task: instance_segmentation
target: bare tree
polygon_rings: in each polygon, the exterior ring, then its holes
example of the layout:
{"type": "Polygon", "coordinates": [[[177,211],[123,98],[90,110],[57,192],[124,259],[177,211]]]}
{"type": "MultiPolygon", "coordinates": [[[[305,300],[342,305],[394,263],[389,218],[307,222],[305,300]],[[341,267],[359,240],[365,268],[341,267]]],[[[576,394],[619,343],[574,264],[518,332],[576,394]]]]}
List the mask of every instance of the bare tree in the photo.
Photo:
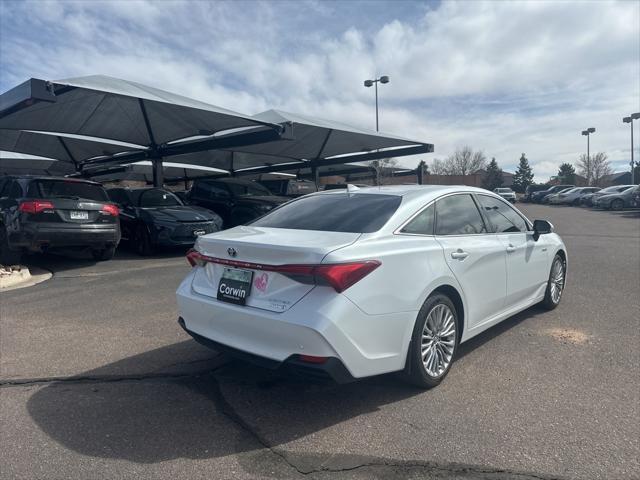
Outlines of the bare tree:
{"type": "Polygon", "coordinates": [[[593,185],[600,186],[602,182],[602,178],[605,176],[610,175],[613,171],[607,156],[605,152],[599,152],[591,157],[591,163],[592,171],[593,185]]]}
{"type": "Polygon", "coordinates": [[[445,162],[437,158],[432,161],[432,163],[430,167],[430,172],[435,175],[446,175],[447,173],[445,162]]]}
{"type": "Polygon", "coordinates": [[[588,158],[586,154],[582,154],[579,158],[577,164],[578,174],[586,178],[587,185],[593,185],[593,157],[589,156],[588,158]]]}
{"type": "Polygon", "coordinates": [[[368,162],[369,167],[373,169],[375,173],[375,185],[383,185],[386,179],[392,176],[393,169],[397,167],[398,163],[397,159],[393,158],[385,158],[387,159],[375,160],[368,162]]]}
{"type": "Polygon", "coordinates": [[[474,152],[469,146],[464,146],[464,147],[457,149],[454,154],[448,157],[445,163],[447,173],[451,175],[467,175],[485,167],[486,165],[486,157],[482,151],[478,151],[474,152]]]}

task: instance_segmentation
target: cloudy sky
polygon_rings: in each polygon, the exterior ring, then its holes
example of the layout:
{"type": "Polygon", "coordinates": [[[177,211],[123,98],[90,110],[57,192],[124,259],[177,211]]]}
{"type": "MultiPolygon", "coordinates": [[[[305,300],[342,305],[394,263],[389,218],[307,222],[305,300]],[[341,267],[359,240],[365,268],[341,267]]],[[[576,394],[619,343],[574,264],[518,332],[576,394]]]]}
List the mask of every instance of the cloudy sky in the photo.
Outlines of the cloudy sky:
{"type": "MultiPolygon", "coordinates": [[[[496,159],[505,170],[513,170],[522,151],[531,160],[537,180],[546,180],[565,161],[573,163],[587,147],[580,130],[593,126],[592,151],[606,151],[618,172],[624,170],[630,158],[630,132],[622,117],[640,110],[640,1],[450,1],[440,2],[384,1],[140,1],[0,1],[0,92],[32,77],[54,80],[100,73],[144,83],[249,114],[275,108],[333,119],[375,129],[374,91],[363,87],[363,79],[389,74],[391,82],[380,87],[380,130],[433,143],[437,152],[418,158],[444,158],[461,145],[469,145],[496,159]]],[[[402,160],[403,165],[414,167],[418,157],[402,160]]],[[[640,145],[640,129],[636,127],[637,145],[640,145]]]]}

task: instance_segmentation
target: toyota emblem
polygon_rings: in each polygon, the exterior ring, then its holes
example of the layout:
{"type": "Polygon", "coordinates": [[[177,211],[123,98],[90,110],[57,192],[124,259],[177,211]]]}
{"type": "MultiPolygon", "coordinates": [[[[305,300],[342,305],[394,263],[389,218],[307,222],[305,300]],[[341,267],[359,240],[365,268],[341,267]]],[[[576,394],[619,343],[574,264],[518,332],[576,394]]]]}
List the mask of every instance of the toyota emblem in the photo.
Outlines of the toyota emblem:
{"type": "Polygon", "coordinates": [[[232,257],[236,257],[237,256],[237,252],[233,247],[229,247],[227,250],[228,255],[232,257]]]}

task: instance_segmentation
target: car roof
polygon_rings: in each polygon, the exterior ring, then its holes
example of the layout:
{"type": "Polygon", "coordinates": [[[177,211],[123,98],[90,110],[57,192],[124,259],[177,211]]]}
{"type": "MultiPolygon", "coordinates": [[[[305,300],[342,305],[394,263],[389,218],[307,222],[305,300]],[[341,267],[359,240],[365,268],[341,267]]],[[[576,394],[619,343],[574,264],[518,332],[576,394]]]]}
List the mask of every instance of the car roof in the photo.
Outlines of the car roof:
{"type": "MultiPolygon", "coordinates": [[[[354,187],[353,190],[349,189],[349,193],[366,194],[383,194],[414,198],[430,195],[435,197],[449,193],[464,192],[466,193],[471,192],[489,194],[495,195],[488,190],[476,187],[461,185],[387,185],[383,186],[373,186],[366,188],[362,188],[354,187]]],[[[348,189],[334,189],[316,193],[313,195],[344,195],[348,189]]]]}

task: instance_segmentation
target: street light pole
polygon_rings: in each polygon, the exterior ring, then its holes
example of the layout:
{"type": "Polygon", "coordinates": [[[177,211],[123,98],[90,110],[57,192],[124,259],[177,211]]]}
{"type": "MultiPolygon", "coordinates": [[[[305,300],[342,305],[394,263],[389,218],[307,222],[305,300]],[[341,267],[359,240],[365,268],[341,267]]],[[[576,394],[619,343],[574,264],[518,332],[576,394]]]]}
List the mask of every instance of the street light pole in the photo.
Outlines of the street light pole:
{"type": "Polygon", "coordinates": [[[638,113],[634,113],[627,117],[624,117],[623,120],[624,123],[630,123],[631,129],[631,159],[630,163],[631,171],[631,183],[635,185],[635,173],[634,150],[634,146],[633,133],[634,135],[633,126],[633,120],[640,119],[640,112],[636,112],[638,113]]]}
{"type": "Polygon", "coordinates": [[[370,87],[375,85],[375,96],[376,118],[376,131],[379,131],[379,125],[378,102],[378,82],[384,84],[389,83],[389,76],[380,76],[382,77],[371,80],[364,80],[364,87],[370,87]]]}
{"type": "Polygon", "coordinates": [[[582,135],[587,136],[587,164],[589,168],[588,173],[589,178],[587,178],[587,182],[591,185],[591,172],[592,174],[591,167],[592,169],[590,162],[590,134],[595,133],[596,129],[594,127],[590,127],[585,130],[582,131],[582,135]]]}

